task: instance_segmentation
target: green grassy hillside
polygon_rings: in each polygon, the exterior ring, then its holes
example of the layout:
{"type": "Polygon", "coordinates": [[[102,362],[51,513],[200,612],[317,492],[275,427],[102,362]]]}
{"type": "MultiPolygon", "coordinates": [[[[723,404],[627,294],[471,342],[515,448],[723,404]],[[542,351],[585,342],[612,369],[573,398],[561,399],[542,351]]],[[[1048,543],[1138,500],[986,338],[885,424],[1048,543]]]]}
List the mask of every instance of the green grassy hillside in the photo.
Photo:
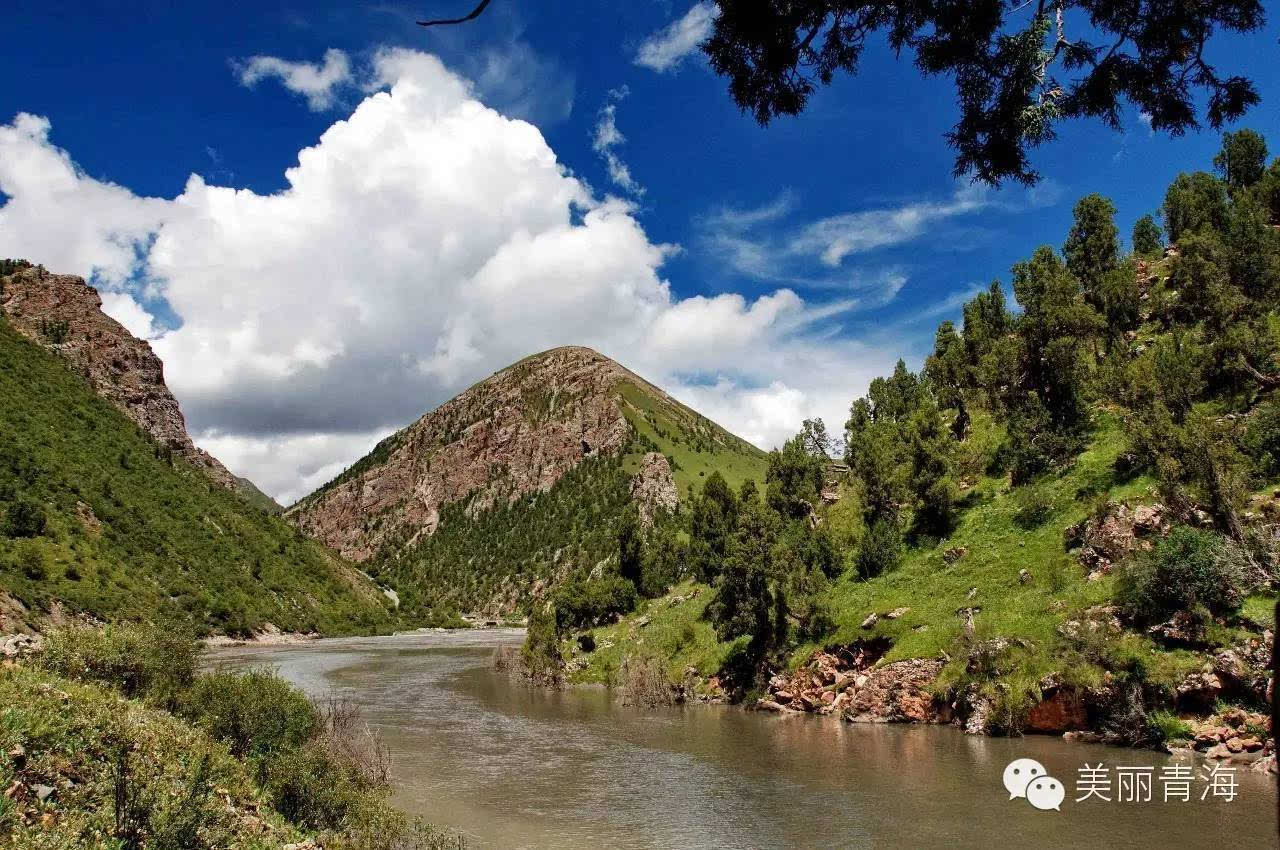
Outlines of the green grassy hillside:
{"type": "MultiPolygon", "coordinates": [[[[712,472],[719,472],[735,491],[747,479],[763,484],[767,467],[767,455],[759,449],[684,406],[653,394],[640,384],[621,382],[615,389],[623,401],[625,414],[634,431],[668,457],[679,493],[683,499],[694,489],[700,489],[702,483],[712,472]]],[[[625,459],[625,466],[630,473],[638,468],[641,452],[630,452],[625,459]]]]}
{"type": "MultiPolygon", "coordinates": [[[[926,539],[907,545],[897,568],[864,581],[851,567],[824,593],[832,624],[821,640],[796,643],[786,654],[790,666],[804,662],[815,649],[886,638],[892,643],[884,662],[913,658],[947,657],[938,686],[949,689],[972,683],[989,695],[1025,708],[1048,673],[1067,684],[1096,687],[1111,670],[1139,667],[1147,685],[1170,692],[1187,673],[1199,669],[1220,648],[1251,637],[1253,630],[1237,626],[1217,628],[1208,645],[1196,651],[1165,648],[1144,635],[1126,631],[1088,645],[1063,633],[1063,625],[1091,607],[1110,604],[1115,594],[1115,575],[1086,582],[1075,552],[1064,546],[1064,532],[1110,500],[1139,506],[1160,500],[1152,477],[1117,473],[1116,460],[1128,445],[1115,413],[1101,412],[1087,448],[1072,465],[1025,488],[1011,488],[1007,476],[981,475],[966,492],[965,507],[953,533],[943,541],[926,539]],[[981,642],[1003,636],[1015,646],[997,674],[974,676],[968,668],[968,649],[981,642]],[[964,608],[980,608],[972,635],[964,635],[964,608]],[[1033,523],[1026,518],[1027,504],[1045,505],[1033,523]],[[960,548],[965,554],[951,562],[943,554],[960,548]],[[897,619],[884,619],[885,612],[909,609],[897,619]],[[880,615],[874,626],[862,627],[870,614],[880,615]]],[[[576,640],[564,643],[565,656],[578,659],[571,667],[571,680],[582,683],[615,683],[626,658],[657,656],[674,682],[692,665],[705,677],[721,670],[741,639],[720,640],[706,610],[716,593],[712,586],[686,580],[661,598],[645,601],[619,622],[590,630],[595,651],[582,653],[576,640]]],[[[857,541],[865,532],[858,514],[858,486],[846,483],[841,501],[820,510],[825,525],[841,541],[857,541]]],[[[998,443],[1004,430],[986,412],[977,412],[970,438],[975,444],[998,443]]],[[[1259,594],[1244,600],[1245,621],[1271,626],[1272,594],[1259,594]]],[[[856,552],[856,542],[845,548],[846,557],[856,552]]]]}
{"type": "MultiPolygon", "coordinates": [[[[657,656],[672,681],[685,680],[688,666],[731,683],[734,697],[769,692],[794,709],[796,696],[773,674],[808,663],[817,651],[866,650],[878,665],[925,658],[896,670],[926,669],[932,694],[988,732],[1064,726],[1049,715],[1065,704],[1117,741],[1148,744],[1188,730],[1184,720],[1212,717],[1228,704],[1257,709],[1265,702],[1267,629],[1280,580],[1280,162],[1266,164],[1262,137],[1244,130],[1223,142],[1254,151],[1246,179],[1200,172],[1179,175],[1160,208],[1168,245],[1151,215],[1138,220],[1126,255],[1111,201],[1096,193],[1078,200],[1062,247],[1044,245],[1011,269],[1014,310],[999,280],[963,305],[963,324],[945,320],[918,375],[903,362],[852,402],[844,431],[845,480],[833,482],[815,422],[768,459],[766,498],[716,482],[692,501],[702,511],[683,529],[689,542],[685,583],[611,624],[587,623],[592,635],[548,631],[543,651],[579,681],[610,681],[632,658],[657,656]]],[[[661,563],[669,542],[646,543],[661,563]]]]}
{"type": "Polygon", "coordinates": [[[270,623],[282,629],[331,633],[368,632],[390,627],[384,597],[344,563],[281,520],[217,486],[160,447],[48,353],[27,341],[0,319],[0,557],[0,590],[23,603],[31,621],[58,607],[108,620],[170,618],[191,623],[199,632],[249,633],[270,623]]]}

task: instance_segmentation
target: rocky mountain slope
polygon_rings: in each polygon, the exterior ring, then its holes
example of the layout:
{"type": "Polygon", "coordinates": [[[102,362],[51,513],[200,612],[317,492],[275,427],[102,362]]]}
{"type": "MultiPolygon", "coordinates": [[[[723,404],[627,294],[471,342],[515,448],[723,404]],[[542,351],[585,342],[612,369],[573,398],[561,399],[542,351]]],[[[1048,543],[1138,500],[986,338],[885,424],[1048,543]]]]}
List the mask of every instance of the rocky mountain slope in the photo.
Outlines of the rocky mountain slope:
{"type": "Polygon", "coordinates": [[[149,349],[107,318],[89,316],[80,309],[98,299],[78,278],[43,278],[37,269],[1,278],[6,309],[0,316],[0,584],[0,633],[43,628],[72,618],[96,620],[158,620],[187,623],[198,632],[246,635],[274,627],[292,631],[336,633],[370,632],[391,628],[391,616],[384,595],[353,567],[223,485],[224,468],[190,445],[177,406],[161,380],[161,366],[149,349]],[[32,319],[37,304],[56,318],[43,325],[32,319]],[[35,345],[30,335],[56,337],[35,345]],[[92,388],[95,379],[104,383],[101,396],[92,388]],[[53,279],[57,284],[41,288],[36,283],[53,279]]]}
{"type": "Polygon", "coordinates": [[[119,323],[101,311],[102,301],[97,291],[78,276],[53,274],[38,266],[19,266],[4,278],[0,291],[0,312],[24,337],[58,354],[101,396],[120,410],[149,435],[229,490],[247,490],[216,458],[195,446],[187,431],[179,404],[164,382],[163,365],[146,341],[138,339],[119,323]]]}
{"type": "MultiPolygon", "coordinates": [[[[763,454],[610,359],[584,347],[562,347],[531,356],[482,381],[387,439],[343,474],[290,509],[287,517],[306,533],[357,561],[367,560],[387,544],[410,545],[438,529],[445,506],[467,499],[467,514],[473,517],[497,505],[508,505],[529,494],[546,492],[587,458],[620,457],[632,473],[639,471],[645,453],[635,439],[644,436],[648,447],[671,457],[678,465],[671,480],[683,490],[714,468],[736,483],[747,477],[763,481],[763,454]]],[[[643,489],[670,509],[678,496],[647,479],[643,489]]]]}

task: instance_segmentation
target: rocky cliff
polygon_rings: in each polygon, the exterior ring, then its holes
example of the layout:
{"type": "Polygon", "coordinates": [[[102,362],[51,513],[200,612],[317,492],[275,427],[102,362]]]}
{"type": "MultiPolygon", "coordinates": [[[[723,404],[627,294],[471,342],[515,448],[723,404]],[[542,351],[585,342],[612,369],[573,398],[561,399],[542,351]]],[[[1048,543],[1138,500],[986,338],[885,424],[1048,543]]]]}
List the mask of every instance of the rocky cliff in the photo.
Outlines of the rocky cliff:
{"type": "Polygon", "coordinates": [[[63,357],[73,370],[85,378],[96,393],[113,404],[155,440],[206,473],[216,483],[231,490],[238,490],[235,478],[217,459],[195,446],[188,433],[179,404],[165,384],[162,364],[147,342],[136,338],[123,326],[102,312],[100,294],[81,277],[52,274],[41,267],[27,266],[0,279],[0,311],[21,334],[63,357]]]}
{"type": "MultiPolygon", "coordinates": [[[[622,452],[635,438],[637,424],[645,428],[660,427],[663,434],[678,433],[705,446],[704,457],[717,449],[758,462],[761,454],[609,358],[585,347],[562,347],[531,356],[489,377],[384,441],[341,476],[292,508],[288,516],[301,530],[353,559],[366,560],[392,539],[408,544],[437,529],[443,506],[469,497],[472,514],[533,492],[545,492],[585,458],[622,452]]],[[[660,502],[669,509],[677,496],[673,485],[662,493],[660,502]]]]}

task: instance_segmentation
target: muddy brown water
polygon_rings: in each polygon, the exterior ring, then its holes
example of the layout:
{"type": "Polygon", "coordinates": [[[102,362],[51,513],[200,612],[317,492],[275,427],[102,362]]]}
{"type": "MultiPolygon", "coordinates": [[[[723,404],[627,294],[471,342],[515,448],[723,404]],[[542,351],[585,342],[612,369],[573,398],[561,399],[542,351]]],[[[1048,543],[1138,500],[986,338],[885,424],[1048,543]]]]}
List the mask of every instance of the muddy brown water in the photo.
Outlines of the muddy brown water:
{"type": "Polygon", "coordinates": [[[952,728],[849,724],[835,718],[773,715],[713,705],[647,710],[621,706],[604,689],[577,689],[555,693],[530,688],[489,667],[494,647],[521,643],[522,631],[502,629],[315,641],[299,645],[230,647],[210,651],[211,664],[238,667],[267,664],[314,696],[343,696],[358,702],[392,749],[396,801],[403,809],[464,832],[477,848],[1027,848],[1275,848],[1274,782],[1243,767],[1217,780],[1222,796],[1213,797],[1208,764],[1148,752],[1065,742],[1053,736],[1000,739],[967,736],[952,728]],[[1063,782],[1067,795],[1059,811],[1041,811],[1005,792],[1001,775],[1014,758],[1033,758],[1063,782]],[[1151,802],[1119,801],[1120,768],[1152,767],[1151,802]],[[1081,768],[1102,764],[1112,800],[1076,800],[1086,792],[1081,768]],[[1191,766],[1190,801],[1163,800],[1165,790],[1180,791],[1167,769],[1177,763],[1191,766]],[[1235,782],[1235,798],[1227,800],[1228,778],[1235,782]]]}

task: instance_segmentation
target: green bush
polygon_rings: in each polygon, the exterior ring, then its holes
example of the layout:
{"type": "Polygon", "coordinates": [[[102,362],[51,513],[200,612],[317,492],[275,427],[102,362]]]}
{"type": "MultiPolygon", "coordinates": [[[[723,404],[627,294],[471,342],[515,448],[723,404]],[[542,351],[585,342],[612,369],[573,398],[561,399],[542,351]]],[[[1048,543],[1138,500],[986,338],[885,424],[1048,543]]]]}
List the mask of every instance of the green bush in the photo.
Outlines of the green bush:
{"type": "Polygon", "coordinates": [[[200,676],[181,700],[180,713],[202,727],[212,736],[224,740],[235,757],[263,756],[276,751],[298,747],[315,735],[320,727],[320,718],[315,708],[302,692],[269,670],[254,670],[246,672],[218,672],[200,676]]]}
{"type": "Polygon", "coordinates": [[[563,631],[599,625],[634,610],[637,600],[637,591],[632,581],[607,572],[598,578],[574,579],[567,582],[556,591],[554,598],[557,627],[563,631]]]}
{"type": "Polygon", "coordinates": [[[873,578],[896,567],[902,555],[902,545],[901,532],[893,522],[886,520],[877,520],[872,524],[863,538],[857,552],[855,563],[859,576],[864,579],[873,578]]]}
{"type": "Polygon", "coordinates": [[[9,505],[6,513],[4,530],[7,536],[13,538],[29,538],[43,535],[47,526],[47,518],[44,506],[37,501],[27,498],[21,498],[9,505]]]}
{"type": "Polygon", "coordinates": [[[466,840],[459,834],[439,829],[417,818],[412,818],[389,806],[367,806],[358,818],[348,818],[356,822],[348,824],[344,831],[338,834],[322,833],[323,846],[329,850],[466,850],[466,840]]]}
{"type": "Polygon", "coordinates": [[[382,790],[366,780],[355,767],[340,760],[319,740],[312,740],[300,747],[289,749],[273,756],[267,766],[267,783],[273,806],[291,822],[304,828],[338,830],[356,820],[350,816],[361,809],[365,796],[377,794],[382,790]]]}
{"type": "Polygon", "coordinates": [[[163,627],[148,625],[119,624],[102,627],[76,626],[49,633],[38,662],[47,670],[73,680],[99,682],[120,689],[127,698],[143,698],[152,703],[172,707],[195,679],[199,650],[199,644],[185,630],[170,625],[163,627]]]}
{"type": "Polygon", "coordinates": [[[1024,530],[1032,530],[1042,525],[1049,519],[1053,512],[1053,503],[1048,495],[1037,489],[1028,489],[1018,494],[1016,511],[1013,518],[1015,523],[1024,530]]]}
{"type": "Polygon", "coordinates": [[[1259,406],[1250,418],[1246,439],[1246,444],[1261,470],[1267,477],[1273,479],[1280,476],[1280,405],[1273,400],[1269,400],[1259,406]]]}
{"type": "Polygon", "coordinates": [[[1248,589],[1247,572],[1247,555],[1235,544],[1221,535],[1198,529],[1181,526],[1176,528],[1150,552],[1129,562],[1120,569],[1117,591],[1117,600],[1133,620],[1142,623],[1160,622],[1180,611],[1193,612],[1203,608],[1213,615],[1227,615],[1239,610],[1248,589]]]}
{"type": "Polygon", "coordinates": [[[1194,729],[1174,713],[1164,710],[1156,710],[1149,715],[1149,722],[1154,733],[1158,735],[1160,740],[1164,741],[1179,740],[1190,740],[1194,735],[1194,729]]]}

